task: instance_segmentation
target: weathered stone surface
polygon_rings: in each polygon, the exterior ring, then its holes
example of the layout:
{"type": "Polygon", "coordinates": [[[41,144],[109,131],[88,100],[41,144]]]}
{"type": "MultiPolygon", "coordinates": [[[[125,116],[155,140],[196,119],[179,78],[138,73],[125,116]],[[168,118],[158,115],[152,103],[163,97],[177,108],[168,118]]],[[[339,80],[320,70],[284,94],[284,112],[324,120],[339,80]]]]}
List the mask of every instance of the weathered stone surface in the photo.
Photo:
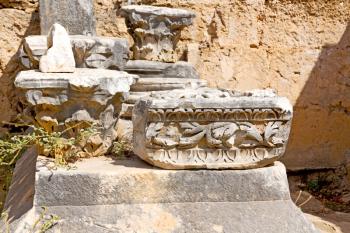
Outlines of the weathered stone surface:
{"type": "Polygon", "coordinates": [[[45,55],[40,58],[39,66],[40,72],[51,73],[70,72],[74,72],[75,68],[75,62],[73,53],[70,42],[70,39],[65,29],[59,24],[54,23],[51,28],[49,34],[47,38],[47,43],[48,49],[45,55]]]}
{"type": "Polygon", "coordinates": [[[274,96],[270,91],[256,91],[244,93],[211,89],[188,90],[176,90],[163,94],[154,93],[150,98],[138,101],[133,108],[134,144],[134,152],[144,160],[156,166],[168,169],[182,169],[199,168],[220,169],[224,168],[239,169],[253,168],[268,165],[282,156],[285,150],[289,134],[292,115],[292,107],[287,98],[274,96]]]}
{"type": "Polygon", "coordinates": [[[205,80],[198,79],[194,79],[172,78],[139,78],[131,87],[131,91],[134,92],[143,92],[160,91],[173,90],[180,89],[184,89],[188,88],[195,89],[202,87],[205,87],[207,83],[205,80]]]}
{"type": "Polygon", "coordinates": [[[126,65],[125,70],[129,73],[136,74],[140,76],[140,78],[182,78],[195,79],[199,79],[199,75],[194,66],[187,62],[180,61],[175,63],[167,63],[154,61],[140,60],[129,60],[126,65]]]}
{"type": "MultiPolygon", "coordinates": [[[[69,36],[77,68],[99,68],[123,70],[128,59],[128,55],[129,51],[128,44],[126,39],[122,39],[107,37],[72,35],[74,36],[69,36]]],[[[47,51],[47,40],[46,36],[41,36],[35,35],[26,37],[20,51],[19,56],[22,65],[28,69],[35,69],[39,68],[39,60],[47,51]]]]}
{"type": "MultiPolygon", "coordinates": [[[[122,109],[120,113],[120,117],[117,122],[115,127],[116,129],[117,139],[119,142],[123,142],[128,144],[128,145],[132,146],[133,131],[133,127],[132,122],[130,119],[131,117],[130,110],[126,112],[129,114],[126,114],[125,109],[123,109],[125,106],[124,102],[122,105],[122,109]],[[129,119],[124,119],[127,118],[129,119]]],[[[132,106],[131,109],[132,111],[132,106]]]]}
{"type": "MultiPolygon", "coordinates": [[[[161,233],[166,232],[183,233],[187,232],[196,233],[229,232],[265,232],[278,233],[282,231],[288,233],[317,233],[314,227],[293,203],[290,198],[285,168],[281,163],[277,162],[272,166],[263,168],[239,171],[210,171],[206,170],[188,171],[183,170],[175,171],[153,168],[136,157],[124,160],[115,160],[111,158],[101,157],[80,161],[76,165],[76,169],[64,169],[50,170],[46,167],[51,165],[53,160],[39,157],[36,167],[30,166],[31,173],[36,172],[36,180],[26,180],[32,185],[23,185],[31,192],[36,191],[33,197],[26,200],[33,205],[32,209],[15,223],[19,232],[32,226],[41,210],[40,205],[46,206],[48,210],[47,215],[53,214],[57,215],[62,219],[49,232],[132,232],[145,233],[152,232],[161,233]]],[[[19,202],[13,202],[6,207],[14,209],[19,202]]],[[[25,170],[18,169],[19,174],[25,170]]],[[[22,177],[15,174],[17,178],[22,177]]]]}
{"type": "Polygon", "coordinates": [[[39,68],[39,66],[40,58],[47,53],[48,48],[47,41],[47,36],[29,36],[24,39],[23,44],[21,48],[21,52],[19,55],[22,65],[28,69],[32,69],[39,68]],[[23,59],[23,58],[27,58],[28,59],[23,59]]]}
{"type": "Polygon", "coordinates": [[[71,41],[76,61],[78,67],[99,68],[123,70],[125,66],[128,59],[129,49],[128,43],[126,39],[120,39],[109,37],[98,37],[76,36],[72,36],[71,41]]]}
{"type": "Polygon", "coordinates": [[[8,214],[10,218],[8,219],[12,222],[18,220],[33,207],[34,188],[35,180],[35,169],[38,155],[35,146],[25,151],[20,159],[16,164],[9,192],[6,198],[4,209],[8,214]]]}
{"type": "MultiPolygon", "coordinates": [[[[96,156],[105,153],[109,148],[116,137],[115,126],[121,106],[122,93],[128,92],[132,83],[137,79],[137,75],[132,75],[125,72],[101,69],[95,69],[79,68],[73,73],[43,73],[36,71],[23,71],[18,74],[15,81],[15,86],[21,90],[21,97],[24,108],[22,116],[29,123],[38,124],[50,132],[62,130],[82,122],[85,123],[80,127],[86,127],[93,124],[99,128],[99,138],[92,138],[91,144],[96,150],[90,154],[96,156]]],[[[74,131],[71,135],[74,136],[74,131]]]]}
{"type": "Polygon", "coordinates": [[[185,10],[163,7],[158,7],[143,5],[130,5],[128,6],[123,6],[120,11],[121,15],[126,18],[126,22],[135,41],[133,48],[134,54],[134,59],[148,60],[169,62],[173,62],[178,60],[175,55],[176,44],[177,44],[179,35],[182,29],[192,24],[195,14],[185,10]]]}
{"type": "Polygon", "coordinates": [[[233,170],[221,171],[200,170],[196,171],[178,170],[165,170],[151,167],[136,157],[119,161],[104,157],[98,158],[92,158],[75,164],[77,168],[73,170],[59,169],[53,172],[46,167],[53,161],[41,156],[37,164],[37,175],[34,202],[35,206],[52,206],[101,205],[124,204],[169,203],[220,202],[240,202],[286,200],[290,200],[288,183],[284,166],[280,163],[264,168],[245,170],[238,172],[233,170]],[[77,190],[77,184],[86,184],[79,185],[77,190]]]}
{"type": "Polygon", "coordinates": [[[55,23],[59,23],[64,26],[71,35],[96,35],[95,20],[94,15],[93,0],[40,0],[40,12],[41,34],[46,35],[51,27],[55,23]]]}
{"type": "Polygon", "coordinates": [[[253,232],[280,233],[320,233],[291,201],[270,201],[246,203],[242,202],[176,203],[142,204],[124,205],[72,206],[68,207],[53,207],[49,208],[48,214],[55,214],[59,216],[65,216],[63,222],[47,232],[53,232],[56,230],[63,232],[84,232],[111,233],[116,232],[131,233],[135,232],[142,233],[169,233],[195,233],[232,232],[249,233],[253,232]],[[84,220],[79,216],[85,216],[84,220]]]}
{"type": "Polygon", "coordinates": [[[137,100],[146,98],[154,92],[160,93],[166,93],[170,90],[183,89],[189,88],[194,89],[205,87],[207,86],[207,81],[200,79],[196,70],[192,65],[187,62],[166,63],[162,62],[141,60],[129,60],[126,65],[125,70],[129,73],[138,75],[140,77],[131,87],[130,94],[126,97],[122,106],[121,117],[127,119],[131,119],[133,106],[137,100]]]}

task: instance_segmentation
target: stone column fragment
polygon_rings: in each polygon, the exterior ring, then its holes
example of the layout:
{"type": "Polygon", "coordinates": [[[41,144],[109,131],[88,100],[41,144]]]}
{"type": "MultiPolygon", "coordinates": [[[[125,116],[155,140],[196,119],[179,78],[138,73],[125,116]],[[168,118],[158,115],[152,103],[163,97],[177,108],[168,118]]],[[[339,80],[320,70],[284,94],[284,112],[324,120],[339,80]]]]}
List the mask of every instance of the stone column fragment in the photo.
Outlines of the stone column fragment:
{"type": "Polygon", "coordinates": [[[51,27],[55,23],[59,23],[66,28],[70,35],[96,35],[96,30],[93,4],[93,0],[40,0],[40,15],[41,35],[47,35],[51,27]]]}
{"type": "Polygon", "coordinates": [[[180,35],[181,30],[187,26],[191,25],[195,14],[192,13],[186,10],[162,7],[158,7],[142,5],[129,5],[121,8],[120,14],[125,17],[131,34],[134,39],[135,43],[133,47],[134,59],[160,61],[169,62],[173,62],[177,60],[174,51],[180,35]]]}

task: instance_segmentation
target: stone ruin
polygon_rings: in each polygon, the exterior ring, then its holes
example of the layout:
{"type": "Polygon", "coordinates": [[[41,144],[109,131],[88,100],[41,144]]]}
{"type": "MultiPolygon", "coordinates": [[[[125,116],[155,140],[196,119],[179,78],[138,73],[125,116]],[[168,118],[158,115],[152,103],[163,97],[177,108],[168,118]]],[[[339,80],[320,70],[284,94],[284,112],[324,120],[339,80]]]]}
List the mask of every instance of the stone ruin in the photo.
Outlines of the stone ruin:
{"type": "Polygon", "coordinates": [[[27,121],[41,126],[49,132],[66,129],[74,124],[97,125],[99,129],[97,137],[88,141],[80,149],[90,157],[107,154],[113,142],[126,137],[133,142],[133,151],[139,158],[156,167],[148,165],[136,157],[118,160],[108,157],[96,157],[77,162],[75,170],[69,171],[59,168],[53,172],[46,167],[53,161],[48,158],[39,156],[34,149],[28,150],[17,164],[13,183],[5,206],[13,220],[11,227],[19,232],[29,227],[31,222],[39,213],[40,206],[46,206],[50,214],[57,214],[62,220],[50,230],[64,232],[295,232],[318,232],[291,200],[285,168],[278,160],[283,154],[287,144],[292,118],[292,107],[286,98],[277,96],[272,90],[256,90],[245,92],[211,88],[202,80],[194,67],[186,61],[179,61],[175,53],[177,41],[183,28],[192,24],[195,15],[188,10],[138,5],[123,6],[119,12],[125,19],[135,43],[132,47],[133,59],[128,58],[129,47],[126,39],[95,36],[92,1],[64,1],[58,5],[56,0],[40,1],[42,35],[25,37],[20,53],[20,62],[29,70],[20,72],[16,77],[15,86],[20,90],[24,110],[23,114],[27,121]],[[17,180],[21,179],[32,198],[21,199],[17,180]],[[84,8],[83,17],[78,14],[68,16],[67,6],[77,12],[84,8]]]}

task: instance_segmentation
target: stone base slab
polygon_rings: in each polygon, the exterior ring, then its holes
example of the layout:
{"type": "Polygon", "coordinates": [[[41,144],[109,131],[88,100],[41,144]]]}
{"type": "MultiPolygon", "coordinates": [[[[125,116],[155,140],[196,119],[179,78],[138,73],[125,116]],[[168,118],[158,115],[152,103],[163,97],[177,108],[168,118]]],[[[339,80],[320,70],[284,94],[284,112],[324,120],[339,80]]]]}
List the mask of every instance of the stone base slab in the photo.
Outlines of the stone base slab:
{"type": "MultiPolygon", "coordinates": [[[[20,195],[8,197],[6,208],[15,221],[17,231],[27,229],[32,226],[41,210],[41,206],[46,206],[48,210],[47,214],[55,214],[62,219],[48,232],[103,232],[171,233],[248,232],[277,232],[304,233],[317,231],[290,199],[285,169],[282,163],[276,162],[273,166],[256,169],[239,171],[227,170],[220,171],[206,170],[164,170],[152,167],[135,157],[121,160],[105,157],[88,159],[77,163],[74,169],[64,169],[50,170],[45,166],[49,166],[53,161],[39,156],[37,163],[29,163],[19,162],[13,182],[10,193],[15,194],[19,191],[24,192],[19,187],[28,187],[26,193],[36,193],[25,200],[28,204],[32,203],[33,207],[25,214],[23,210],[15,205],[24,205],[24,200],[19,201],[20,195]],[[32,165],[29,173],[35,174],[35,180],[23,178],[22,170],[32,177],[28,172],[28,165],[32,165]],[[23,186],[28,182],[32,184],[23,186]],[[16,177],[22,181],[16,181],[16,177]]],[[[33,151],[30,155],[24,156],[21,160],[33,158],[33,151]]]]}
{"type": "Polygon", "coordinates": [[[130,204],[108,205],[82,206],[58,206],[50,207],[48,214],[53,214],[61,216],[62,220],[50,232],[72,232],[81,233],[85,232],[110,233],[114,232],[121,233],[189,233],[213,233],[217,232],[240,233],[249,233],[253,232],[266,233],[296,233],[317,232],[298,208],[294,205],[292,201],[268,201],[266,202],[212,202],[190,203],[169,203],[147,204],[130,204]]]}

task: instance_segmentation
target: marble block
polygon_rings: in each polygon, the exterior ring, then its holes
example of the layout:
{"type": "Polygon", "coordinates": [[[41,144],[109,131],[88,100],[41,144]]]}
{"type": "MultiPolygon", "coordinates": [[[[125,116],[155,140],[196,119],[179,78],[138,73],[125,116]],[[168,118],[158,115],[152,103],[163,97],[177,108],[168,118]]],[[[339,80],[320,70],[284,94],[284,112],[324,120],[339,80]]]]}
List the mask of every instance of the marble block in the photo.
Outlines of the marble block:
{"type": "Polygon", "coordinates": [[[196,168],[221,169],[245,169],[265,166],[274,162],[284,154],[290,131],[292,115],[292,107],[287,98],[279,97],[268,91],[258,91],[242,93],[232,91],[205,88],[194,90],[189,89],[169,91],[165,93],[154,93],[147,98],[138,100],[134,106],[132,115],[134,131],[134,152],[144,160],[154,165],[167,169],[192,169],[196,168]]]}

